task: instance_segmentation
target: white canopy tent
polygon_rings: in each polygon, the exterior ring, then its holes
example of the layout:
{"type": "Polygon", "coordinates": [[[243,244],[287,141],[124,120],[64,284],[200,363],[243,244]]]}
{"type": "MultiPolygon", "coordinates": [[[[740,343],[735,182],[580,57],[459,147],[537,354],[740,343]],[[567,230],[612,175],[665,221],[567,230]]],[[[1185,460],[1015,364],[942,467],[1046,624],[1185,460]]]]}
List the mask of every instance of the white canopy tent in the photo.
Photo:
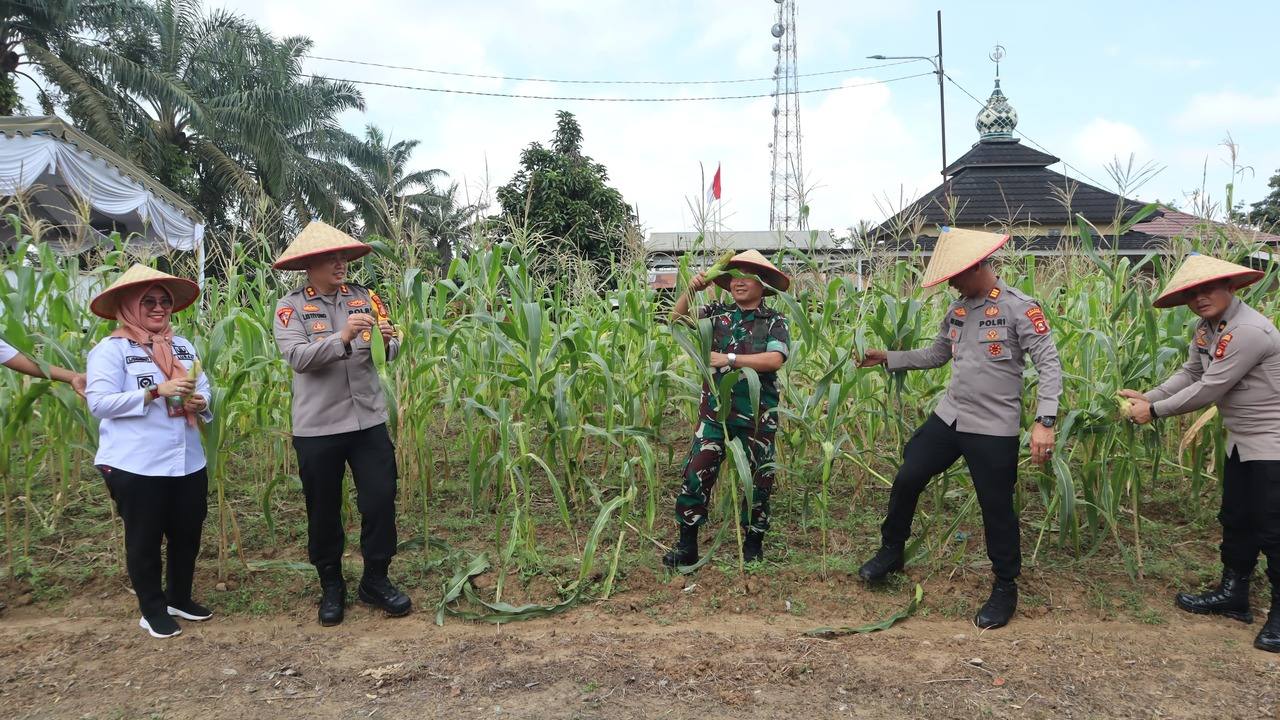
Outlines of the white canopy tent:
{"type": "MultiPolygon", "coordinates": [[[[54,226],[59,249],[68,254],[81,252],[95,244],[108,241],[108,233],[118,230],[131,250],[149,255],[168,248],[196,253],[202,287],[204,276],[204,220],[194,208],[124,158],[56,116],[0,118],[0,197],[24,196],[30,209],[54,226]]],[[[13,229],[0,225],[0,243],[13,241],[13,229]]]]}

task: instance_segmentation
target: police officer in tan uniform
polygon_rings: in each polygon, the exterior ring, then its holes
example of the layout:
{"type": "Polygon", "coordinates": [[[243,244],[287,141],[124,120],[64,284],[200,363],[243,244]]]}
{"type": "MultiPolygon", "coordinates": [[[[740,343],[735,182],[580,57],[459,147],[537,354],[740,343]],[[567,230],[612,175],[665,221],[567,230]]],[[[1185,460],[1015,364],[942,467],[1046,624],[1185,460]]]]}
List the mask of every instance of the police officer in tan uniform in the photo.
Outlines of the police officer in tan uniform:
{"type": "Polygon", "coordinates": [[[1220,514],[1223,535],[1220,551],[1224,571],[1218,587],[1200,594],[1179,593],[1174,600],[1179,608],[1198,614],[1219,614],[1250,623],[1249,584],[1260,552],[1267,557],[1267,574],[1271,583],[1270,616],[1253,644],[1259,649],[1280,653],[1280,334],[1272,321],[1234,296],[1234,291],[1264,277],[1262,272],[1202,255],[1189,256],[1153,304],[1165,309],[1184,304],[1200,317],[1184,365],[1160,386],[1143,394],[1127,388],[1120,393],[1131,401],[1130,420],[1144,424],[1156,418],[1191,413],[1215,403],[1229,433],[1220,514]]]}
{"type": "Polygon", "coordinates": [[[985,260],[1008,241],[1008,235],[944,228],[924,276],[923,286],[930,287],[946,281],[962,296],[951,304],[930,347],[909,351],[868,350],[859,367],[885,365],[890,372],[940,367],[950,361],[953,366],[949,388],[931,415],[905,445],[901,466],[893,483],[879,551],[859,569],[859,576],[871,583],[903,568],[905,547],[918,499],[929,481],[964,456],[972,477],[982,512],[988,553],[995,577],[991,596],[975,616],[975,624],[984,629],[1005,626],[1017,608],[1017,579],[1021,569],[1019,522],[1013,504],[1017,470],[1025,357],[1029,356],[1039,374],[1038,399],[1031,431],[1031,459],[1040,464],[1050,459],[1062,380],[1058,353],[1043,312],[1036,301],[1003,283],[985,260]]]}
{"type": "Polygon", "coordinates": [[[370,252],[371,247],[322,222],[311,222],[275,262],[275,269],[307,271],[307,282],[280,300],[274,318],[274,337],[281,352],[294,371],[292,401],[293,439],[307,506],[309,559],[318,569],[322,592],[318,615],[321,625],[337,625],[344,617],[345,587],[341,566],[345,537],[341,519],[345,465],[351,465],[361,520],[360,541],[365,566],[357,597],[397,618],[411,612],[411,600],[388,580],[387,570],[396,549],[395,499],[397,471],[394,449],[386,427],[388,416],[383,390],[371,353],[372,332],[382,334],[388,359],[394,359],[399,349],[398,335],[379,296],[367,289],[346,281],[347,263],[370,252]]]}

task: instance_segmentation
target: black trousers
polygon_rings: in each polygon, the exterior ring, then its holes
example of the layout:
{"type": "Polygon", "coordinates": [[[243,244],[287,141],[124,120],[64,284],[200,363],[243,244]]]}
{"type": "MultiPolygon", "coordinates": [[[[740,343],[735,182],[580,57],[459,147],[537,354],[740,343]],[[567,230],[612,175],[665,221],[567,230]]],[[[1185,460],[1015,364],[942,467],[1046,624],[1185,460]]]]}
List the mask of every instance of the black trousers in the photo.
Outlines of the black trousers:
{"type": "Polygon", "coordinates": [[[143,615],[166,613],[166,607],[191,600],[195,566],[207,509],[208,478],[205,469],[180,477],[144,476],[107,466],[98,466],[124,524],[127,571],[143,615]],[[166,583],[161,589],[161,543],[167,539],[166,583]]]}
{"type": "Polygon", "coordinates": [[[1280,585],[1280,461],[1240,461],[1238,450],[1234,450],[1225,462],[1221,511],[1218,516],[1223,530],[1223,538],[1220,549],[1223,566],[1247,575],[1253,574],[1260,551],[1267,559],[1267,573],[1273,585],[1280,585]]]}
{"type": "Polygon", "coordinates": [[[363,430],[318,437],[293,436],[293,445],[297,453],[308,518],[308,551],[310,561],[318,568],[340,564],[345,545],[345,536],[341,515],[345,468],[350,465],[357,493],[357,507],[361,517],[360,543],[367,573],[384,574],[397,546],[394,502],[397,490],[397,467],[394,449],[385,424],[363,430]]]}
{"type": "Polygon", "coordinates": [[[1002,580],[1013,580],[1020,574],[1021,562],[1019,520],[1012,504],[1017,477],[1018,438],[960,432],[948,425],[935,414],[931,414],[924,424],[917,429],[904,448],[902,464],[893,482],[886,519],[882,525],[882,540],[886,546],[902,547],[908,538],[919,497],[931,479],[943,472],[963,456],[970,471],[982,513],[988,554],[995,575],[1002,580]]]}

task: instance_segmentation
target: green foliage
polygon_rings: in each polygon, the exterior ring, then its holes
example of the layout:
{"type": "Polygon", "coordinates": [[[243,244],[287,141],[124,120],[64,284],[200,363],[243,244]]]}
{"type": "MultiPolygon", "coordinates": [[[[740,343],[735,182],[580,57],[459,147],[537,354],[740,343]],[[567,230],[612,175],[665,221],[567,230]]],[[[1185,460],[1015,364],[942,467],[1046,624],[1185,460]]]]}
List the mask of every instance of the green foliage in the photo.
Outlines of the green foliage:
{"type": "Polygon", "coordinates": [[[1269,179],[1268,186],[1271,191],[1265,198],[1251,205],[1251,210],[1248,214],[1248,222],[1260,227],[1273,230],[1280,226],[1280,169],[1269,179]]]}
{"type": "Polygon", "coordinates": [[[497,197],[505,216],[571,247],[574,252],[595,263],[604,274],[621,254],[628,231],[637,223],[636,215],[617,189],[609,186],[606,167],[582,154],[582,130],[574,114],[561,110],[557,115],[557,127],[549,149],[538,142],[531,143],[521,154],[520,168],[510,182],[498,189],[497,197]]]}

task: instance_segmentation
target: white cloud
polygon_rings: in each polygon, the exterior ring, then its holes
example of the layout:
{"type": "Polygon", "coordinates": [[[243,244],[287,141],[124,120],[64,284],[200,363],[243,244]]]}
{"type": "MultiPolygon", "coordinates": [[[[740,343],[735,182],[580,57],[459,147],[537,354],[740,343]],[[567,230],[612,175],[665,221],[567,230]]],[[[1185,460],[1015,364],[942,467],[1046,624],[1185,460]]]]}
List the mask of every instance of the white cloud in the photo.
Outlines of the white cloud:
{"type": "Polygon", "coordinates": [[[1127,162],[1127,158],[1133,153],[1140,162],[1148,156],[1149,144],[1141,132],[1134,127],[1125,123],[1096,117],[1076,132],[1072,140],[1073,148],[1072,160],[1087,167],[1098,167],[1107,165],[1117,158],[1127,162]]]}
{"type": "Polygon", "coordinates": [[[1185,108],[1175,119],[1175,125],[1184,130],[1209,128],[1224,131],[1238,127],[1280,125],[1280,86],[1267,94],[1252,95],[1229,90],[1213,93],[1203,93],[1193,96],[1185,108]]]}

